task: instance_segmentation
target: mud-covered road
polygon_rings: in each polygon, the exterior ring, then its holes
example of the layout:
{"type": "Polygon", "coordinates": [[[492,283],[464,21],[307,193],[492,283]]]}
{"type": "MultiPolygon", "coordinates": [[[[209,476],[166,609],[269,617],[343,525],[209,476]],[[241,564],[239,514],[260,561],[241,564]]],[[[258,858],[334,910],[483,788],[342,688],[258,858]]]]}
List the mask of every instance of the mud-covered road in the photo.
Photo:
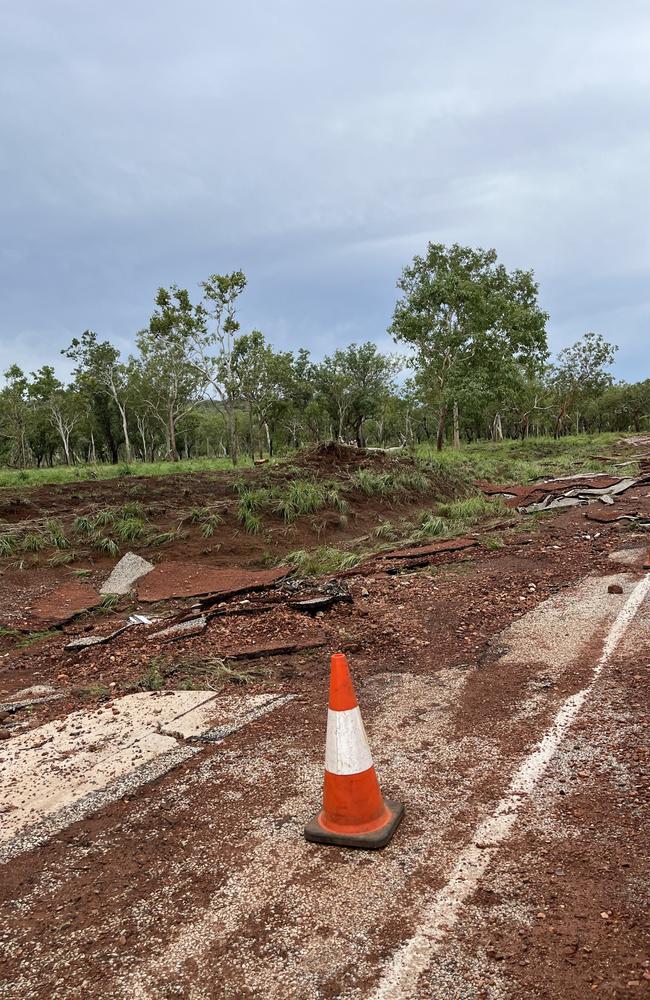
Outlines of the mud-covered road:
{"type": "MultiPolygon", "coordinates": [[[[49,703],[46,716],[0,745],[3,773],[0,997],[24,1000],[186,998],[190,1000],[415,1000],[622,997],[650,995],[648,899],[650,576],[643,568],[649,535],[613,525],[591,534],[580,510],[541,523],[526,540],[431,571],[351,578],[354,604],[332,608],[310,625],[326,638],[325,648],[285,659],[265,683],[214,693],[174,707],[165,693],[142,693],[130,731],[138,737],[112,743],[111,719],[128,710],[118,697],[100,707],[49,703]],[[406,804],[406,817],[387,849],[373,853],[306,844],[301,829],[319,805],[323,768],[328,656],[344,638],[383,793],[406,804]],[[44,798],[44,775],[54,784],[44,798]]],[[[196,641],[205,651],[210,632],[196,641]]]]}

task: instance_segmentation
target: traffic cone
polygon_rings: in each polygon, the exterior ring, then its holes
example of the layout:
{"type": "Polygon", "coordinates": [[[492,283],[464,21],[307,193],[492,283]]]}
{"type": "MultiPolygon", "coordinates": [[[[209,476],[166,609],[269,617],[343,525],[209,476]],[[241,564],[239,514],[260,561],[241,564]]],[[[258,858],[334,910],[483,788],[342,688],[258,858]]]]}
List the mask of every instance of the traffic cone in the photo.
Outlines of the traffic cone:
{"type": "Polygon", "coordinates": [[[305,839],[317,843],[371,849],[383,848],[392,837],[403,816],[404,808],[401,804],[383,799],[379,786],[345,655],[338,653],[332,656],[326,744],[323,808],[304,828],[305,839]]]}

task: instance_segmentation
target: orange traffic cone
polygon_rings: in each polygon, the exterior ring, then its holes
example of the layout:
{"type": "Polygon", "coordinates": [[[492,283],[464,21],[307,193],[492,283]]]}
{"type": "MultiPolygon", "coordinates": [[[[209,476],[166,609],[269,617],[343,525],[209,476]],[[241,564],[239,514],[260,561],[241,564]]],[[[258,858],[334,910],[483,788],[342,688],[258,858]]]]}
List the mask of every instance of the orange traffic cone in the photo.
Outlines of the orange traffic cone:
{"type": "Polygon", "coordinates": [[[392,837],[403,816],[404,806],[382,798],[345,655],[338,653],[331,657],[331,670],[323,800],[323,809],[304,829],[306,840],[318,843],[372,849],[384,847],[392,837]]]}

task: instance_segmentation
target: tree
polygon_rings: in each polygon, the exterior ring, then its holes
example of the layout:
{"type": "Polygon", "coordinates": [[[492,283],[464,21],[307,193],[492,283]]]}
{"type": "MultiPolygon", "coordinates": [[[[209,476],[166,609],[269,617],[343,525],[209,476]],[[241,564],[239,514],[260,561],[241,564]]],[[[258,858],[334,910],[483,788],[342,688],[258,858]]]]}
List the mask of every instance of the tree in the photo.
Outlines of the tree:
{"type": "Polygon", "coordinates": [[[124,443],[126,463],[131,461],[132,453],[127,416],[127,401],[129,389],[128,378],[128,367],[119,363],[120,351],[107,341],[98,342],[96,333],[87,329],[80,338],[74,338],[69,347],[61,352],[67,357],[78,362],[74,374],[80,387],[91,394],[96,394],[98,388],[106,390],[120,415],[124,443]]]}
{"type": "Polygon", "coordinates": [[[530,271],[516,270],[510,273],[497,260],[496,251],[429,243],[425,257],[416,256],[411,265],[405,267],[397,285],[403,294],[396,305],[390,331],[396,340],[408,344],[414,351],[413,364],[418,371],[419,381],[438,410],[437,449],[442,449],[448,408],[467,374],[478,367],[486,367],[496,379],[501,368],[513,360],[524,366],[538,365],[547,353],[545,325],[548,315],[540,309],[537,300],[538,287],[530,271]]]}
{"type": "Polygon", "coordinates": [[[45,365],[35,373],[32,373],[32,380],[29,386],[29,394],[31,399],[47,409],[51,423],[60,438],[65,462],[68,466],[74,463],[71,443],[72,432],[81,419],[82,415],[79,396],[70,388],[66,389],[62,382],[56,377],[53,367],[45,365]]]}
{"type": "Polygon", "coordinates": [[[605,341],[602,335],[589,331],[583,338],[560,352],[556,364],[551,367],[549,382],[555,403],[555,418],[554,437],[559,438],[567,418],[575,409],[577,430],[579,419],[579,407],[586,399],[600,396],[612,382],[611,374],[605,370],[612,365],[617,347],[605,341]]]}
{"type": "Polygon", "coordinates": [[[180,459],[176,437],[178,423],[194,409],[205,387],[205,380],[188,360],[192,343],[202,318],[191,302],[187,291],[172,285],[170,290],[160,288],[156,298],[157,307],[150,320],[149,327],[138,334],[137,343],[141,356],[137,364],[137,377],[142,389],[143,400],[162,427],[165,437],[167,454],[174,462],[180,459]]]}
{"type": "Polygon", "coordinates": [[[348,348],[335,351],[333,355],[324,359],[318,375],[323,395],[334,403],[338,420],[338,437],[342,437],[344,428],[349,427],[355,437],[357,445],[362,448],[365,444],[364,422],[379,415],[387,396],[394,388],[394,377],[399,367],[399,360],[381,354],[373,342],[365,342],[359,346],[353,342],[348,348]]]}
{"type": "Polygon", "coordinates": [[[29,405],[28,398],[28,381],[22,369],[17,365],[13,365],[3,374],[7,384],[0,395],[0,414],[2,418],[2,436],[6,438],[9,444],[9,462],[22,468],[28,464],[30,458],[28,440],[29,405]]]}
{"type": "Polygon", "coordinates": [[[235,336],[240,327],[236,314],[237,299],[246,287],[246,277],[241,270],[225,275],[214,274],[201,284],[203,291],[203,302],[195,309],[195,319],[189,338],[189,359],[203,383],[215,392],[226,416],[231,461],[237,465],[238,449],[236,417],[236,407],[240,392],[240,386],[233,365],[233,351],[235,336]]]}
{"type": "MultiPolygon", "coordinates": [[[[267,445],[270,455],[273,449],[269,425],[272,415],[278,413],[284,405],[284,394],[290,381],[292,360],[292,354],[284,352],[275,353],[260,331],[255,330],[250,333],[235,338],[232,355],[232,370],[233,380],[238,385],[241,397],[248,404],[251,457],[255,454],[253,427],[253,417],[257,417],[258,431],[265,430],[267,445]]],[[[258,448],[262,456],[261,435],[258,448]]]]}

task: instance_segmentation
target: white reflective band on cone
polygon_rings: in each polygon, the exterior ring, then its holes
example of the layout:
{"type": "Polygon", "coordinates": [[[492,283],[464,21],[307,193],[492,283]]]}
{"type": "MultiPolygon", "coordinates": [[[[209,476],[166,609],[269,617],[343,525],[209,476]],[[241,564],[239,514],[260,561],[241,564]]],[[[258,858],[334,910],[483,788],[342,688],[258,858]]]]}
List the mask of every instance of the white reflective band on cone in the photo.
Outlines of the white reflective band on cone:
{"type": "Polygon", "coordinates": [[[372,759],[359,707],[343,711],[328,710],[325,768],[330,774],[347,775],[363,772],[372,766],[372,759]]]}

